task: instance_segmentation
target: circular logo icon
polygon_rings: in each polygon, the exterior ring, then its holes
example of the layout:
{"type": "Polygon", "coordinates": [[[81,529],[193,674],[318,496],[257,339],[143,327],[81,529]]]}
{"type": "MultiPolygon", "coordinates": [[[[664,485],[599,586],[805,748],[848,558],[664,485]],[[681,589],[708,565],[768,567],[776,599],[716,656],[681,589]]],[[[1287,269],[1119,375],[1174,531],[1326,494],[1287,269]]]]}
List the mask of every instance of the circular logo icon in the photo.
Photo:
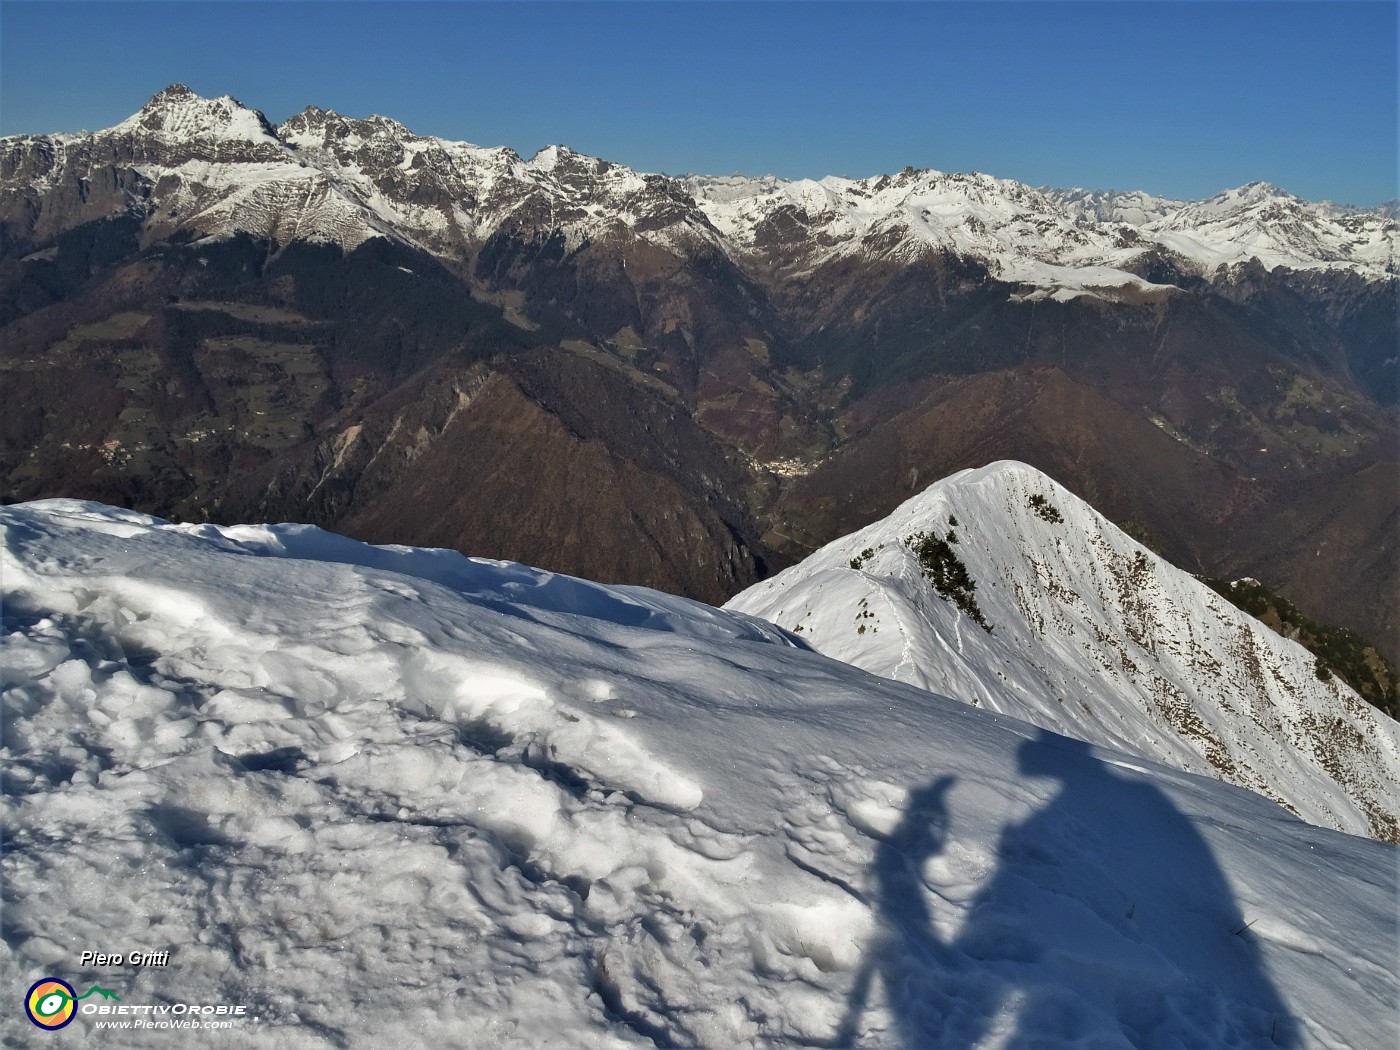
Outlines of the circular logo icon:
{"type": "Polygon", "coordinates": [[[26,995],[25,1006],[27,1017],[37,1026],[50,1030],[64,1027],[71,1022],[75,1013],[75,989],[62,979],[47,977],[33,984],[26,995]]]}

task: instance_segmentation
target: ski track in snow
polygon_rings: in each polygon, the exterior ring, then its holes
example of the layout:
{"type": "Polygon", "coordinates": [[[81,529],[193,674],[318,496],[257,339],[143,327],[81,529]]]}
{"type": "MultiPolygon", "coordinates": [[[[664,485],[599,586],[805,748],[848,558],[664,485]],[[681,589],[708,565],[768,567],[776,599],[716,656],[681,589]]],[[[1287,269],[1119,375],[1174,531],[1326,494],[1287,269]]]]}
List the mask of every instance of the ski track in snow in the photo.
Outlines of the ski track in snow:
{"type": "MultiPolygon", "coordinates": [[[[50,501],[3,508],[5,918],[0,974],[15,994],[46,973],[113,988],[125,1003],[243,1002],[259,1020],[198,1038],[214,1046],[1002,1046],[1383,1046],[1396,1025],[1395,848],[1306,825],[1251,793],[1074,741],[828,660],[766,622],[636,588],[609,587],[443,551],[369,547],[304,526],[180,526],[93,504],[50,501]],[[82,970],[79,952],[169,949],[169,968],[82,970]]],[[[172,1032],[100,1032],[82,1015],[61,1035],[67,1045],[169,1046],[172,1032]]],[[[0,1021],[5,1046],[58,1045],[11,1010],[0,1021]]]]}

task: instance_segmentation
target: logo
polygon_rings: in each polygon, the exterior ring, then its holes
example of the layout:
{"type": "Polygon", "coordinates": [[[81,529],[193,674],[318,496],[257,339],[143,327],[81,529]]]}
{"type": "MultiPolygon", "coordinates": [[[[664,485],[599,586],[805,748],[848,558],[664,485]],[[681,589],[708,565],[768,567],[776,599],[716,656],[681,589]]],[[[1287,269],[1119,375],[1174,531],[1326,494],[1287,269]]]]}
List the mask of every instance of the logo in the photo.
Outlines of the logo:
{"type": "Polygon", "coordinates": [[[119,995],[95,985],[79,997],[71,985],[58,978],[46,977],[33,984],[26,995],[25,1004],[26,1014],[32,1023],[43,1029],[54,1030],[64,1027],[72,1021],[76,1010],[76,1002],[96,993],[107,999],[119,1000],[119,995]]]}

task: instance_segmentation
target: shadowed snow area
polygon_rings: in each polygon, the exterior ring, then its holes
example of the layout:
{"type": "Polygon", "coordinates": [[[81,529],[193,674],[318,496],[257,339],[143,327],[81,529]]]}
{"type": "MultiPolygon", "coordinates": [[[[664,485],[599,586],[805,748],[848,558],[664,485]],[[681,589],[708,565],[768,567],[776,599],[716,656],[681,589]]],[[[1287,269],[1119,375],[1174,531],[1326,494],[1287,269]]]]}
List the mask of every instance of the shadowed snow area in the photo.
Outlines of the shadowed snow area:
{"type": "Polygon", "coordinates": [[[37,1030],[14,1008],[0,1017],[4,1045],[303,1047],[942,1046],[1385,1046],[1397,1035],[1396,848],[1304,824],[1254,793],[1070,739],[824,658],[761,622],[640,589],[609,587],[443,552],[369,547],[300,526],[179,526],[93,504],[51,501],[3,508],[4,920],[0,983],[18,995],[45,975],[113,990],[122,1004],[245,1003],[249,1019],[224,1032],[102,1031],[83,1013],[59,1036],[37,1030]],[[169,950],[168,967],[81,969],[82,950],[169,950]]]}

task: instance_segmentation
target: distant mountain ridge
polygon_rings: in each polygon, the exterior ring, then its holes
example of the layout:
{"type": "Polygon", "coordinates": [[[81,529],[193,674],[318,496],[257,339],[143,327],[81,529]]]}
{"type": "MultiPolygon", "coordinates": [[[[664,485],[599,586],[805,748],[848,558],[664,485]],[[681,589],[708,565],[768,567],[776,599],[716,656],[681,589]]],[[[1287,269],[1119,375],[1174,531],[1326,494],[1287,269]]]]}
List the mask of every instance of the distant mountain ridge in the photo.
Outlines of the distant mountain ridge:
{"type": "MultiPolygon", "coordinates": [[[[182,85],[170,86],[113,129],[75,135],[16,136],[3,140],[0,184],[23,200],[92,169],[117,158],[128,163],[143,182],[123,187],[123,198],[94,195],[78,213],[88,219],[100,207],[145,210],[153,230],[187,229],[208,237],[241,233],[354,246],[373,236],[396,237],[447,257],[483,243],[501,229],[549,219],[572,245],[622,229],[662,247],[714,246],[740,261],[768,261],[798,233],[809,249],[783,265],[808,269],[846,254],[912,255],[930,247],[986,260],[994,274],[1008,282],[1068,295],[1124,287],[1142,291],[1155,284],[1138,273],[1144,255],[1165,249],[1202,277],[1252,259],[1298,269],[1345,268],[1375,279],[1397,272],[1399,226],[1383,212],[1311,204],[1260,181],[1198,202],[1174,201],[1139,193],[1036,189],[1007,179],[912,169],[863,179],[793,180],[647,174],[553,145],[526,161],[507,147],[487,148],[416,134],[387,116],[353,119],[313,105],[277,126],[231,97],[203,99],[182,85]]],[[[60,216],[39,214],[28,232],[53,233],[60,216]]]]}
{"type": "Polygon", "coordinates": [[[34,235],[51,235],[66,221],[104,217],[99,209],[143,210],[152,232],[167,235],[179,228],[203,236],[226,237],[234,234],[332,244],[350,250],[372,237],[389,237],[442,254],[483,242],[501,227],[545,216],[563,204],[568,214],[557,215],[576,238],[597,232],[612,222],[661,230],[702,217],[684,214],[670,180],[576,154],[564,147],[549,147],[527,161],[507,147],[489,148],[417,135],[389,117],[353,119],[313,106],[277,126],[231,97],[204,99],[182,85],[173,85],[153,97],[136,115],[105,131],[75,135],[13,137],[3,140],[0,182],[19,202],[39,200],[43,192],[115,161],[129,166],[137,180],[122,200],[91,194],[75,216],[61,217],[52,211],[29,215],[34,235]],[[601,222],[592,220],[604,205],[610,210],[601,222]]]}

